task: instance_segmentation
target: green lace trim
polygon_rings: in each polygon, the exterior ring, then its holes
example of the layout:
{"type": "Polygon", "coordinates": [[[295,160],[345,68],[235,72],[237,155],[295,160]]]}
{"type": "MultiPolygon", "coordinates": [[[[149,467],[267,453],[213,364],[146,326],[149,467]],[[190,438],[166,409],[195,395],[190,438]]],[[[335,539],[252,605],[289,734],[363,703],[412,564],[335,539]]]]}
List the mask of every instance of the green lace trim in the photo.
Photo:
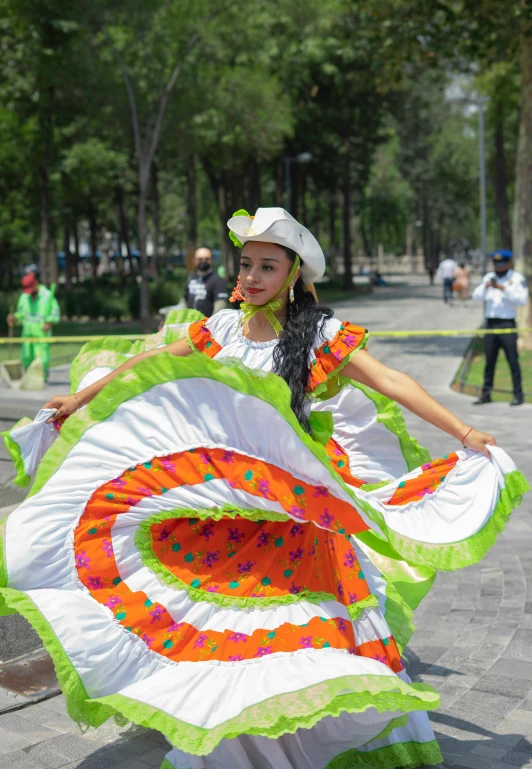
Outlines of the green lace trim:
{"type": "Polygon", "coordinates": [[[349,352],[338,364],[336,368],[328,374],[326,380],[317,385],[312,391],[312,396],[320,400],[332,397],[330,388],[334,386],[334,382],[335,378],[339,383],[341,372],[345,367],[355,356],[358,352],[366,346],[369,336],[369,332],[366,330],[362,338],[356,347],[349,352]],[[325,398],[321,397],[325,395],[325,398]]]}
{"type": "Polygon", "coordinates": [[[405,713],[435,709],[439,703],[439,695],[428,686],[421,684],[406,684],[395,676],[344,676],[317,684],[304,689],[278,695],[243,710],[240,714],[210,730],[198,727],[175,718],[157,708],[119,694],[90,699],[81,680],[49,623],[26,594],[6,587],[0,587],[0,596],[8,606],[23,615],[38,633],[53,661],[57,678],[67,702],[67,712],[73,720],[82,725],[97,727],[111,717],[122,724],[132,721],[140,725],[160,731],[179,749],[197,755],[205,755],[211,752],[222,739],[230,739],[246,733],[277,738],[286,733],[293,733],[300,728],[309,728],[328,715],[337,716],[344,712],[361,712],[374,707],[379,713],[399,711],[405,713]]]}
{"type": "MultiPolygon", "coordinates": [[[[0,588],[7,586],[8,580],[7,563],[5,553],[5,527],[8,516],[0,520],[0,588]]],[[[16,612],[14,610],[10,609],[5,602],[0,592],[0,617],[10,615],[16,612]]]]}
{"type": "Polygon", "coordinates": [[[396,728],[407,726],[409,719],[408,715],[404,715],[399,717],[394,718],[375,738],[372,738],[371,742],[375,742],[379,740],[384,739],[390,735],[396,728]]]}
{"type": "Polygon", "coordinates": [[[164,759],[160,769],[175,769],[175,767],[166,759],[164,759]]]}
{"type": "Polygon", "coordinates": [[[362,712],[372,707],[380,713],[399,711],[405,713],[436,708],[439,702],[439,695],[424,684],[406,684],[394,676],[342,676],[299,690],[277,695],[247,708],[233,718],[209,730],[194,726],[178,720],[159,709],[119,695],[113,695],[94,700],[111,706],[131,720],[143,726],[156,729],[164,734],[172,744],[181,750],[196,755],[207,755],[224,739],[233,739],[243,734],[263,736],[275,739],[287,733],[294,733],[301,728],[311,728],[328,715],[336,717],[343,713],[362,712]]]}
{"type": "Polygon", "coordinates": [[[31,477],[27,474],[24,463],[20,447],[12,438],[10,434],[13,430],[31,423],[30,418],[23,417],[8,431],[0,432],[0,437],[3,437],[4,443],[16,470],[16,477],[12,482],[22,488],[28,487],[31,481],[31,477]]]}
{"type": "Polygon", "coordinates": [[[384,615],[385,620],[388,625],[396,643],[400,654],[402,654],[410,640],[415,630],[415,626],[413,623],[413,615],[414,611],[410,605],[405,601],[396,588],[395,584],[387,579],[386,590],[386,601],[384,615]]]}
{"type": "MultiPolygon", "coordinates": [[[[287,516],[278,512],[259,510],[248,510],[236,507],[202,509],[190,508],[180,508],[162,512],[149,517],[139,524],[135,537],[135,545],[139,552],[142,563],[164,583],[173,588],[186,591],[190,599],[196,602],[205,602],[225,608],[237,607],[243,609],[251,608],[265,610],[271,606],[290,605],[303,601],[317,604],[327,601],[339,599],[334,594],[323,591],[313,592],[306,589],[297,594],[289,594],[281,596],[250,597],[242,596],[229,596],[193,587],[179,578],[158,559],[154,552],[151,531],[152,525],[171,519],[180,518],[192,518],[220,520],[224,518],[234,519],[238,516],[253,521],[265,520],[286,522],[287,516]]],[[[359,619],[363,611],[369,608],[378,606],[378,597],[370,595],[346,607],[352,621],[359,619]]]]}
{"type": "Polygon", "coordinates": [[[335,757],[324,769],[413,769],[422,766],[434,766],[444,760],[436,740],[432,741],[422,743],[416,742],[398,743],[368,752],[352,750],[335,757]]]}

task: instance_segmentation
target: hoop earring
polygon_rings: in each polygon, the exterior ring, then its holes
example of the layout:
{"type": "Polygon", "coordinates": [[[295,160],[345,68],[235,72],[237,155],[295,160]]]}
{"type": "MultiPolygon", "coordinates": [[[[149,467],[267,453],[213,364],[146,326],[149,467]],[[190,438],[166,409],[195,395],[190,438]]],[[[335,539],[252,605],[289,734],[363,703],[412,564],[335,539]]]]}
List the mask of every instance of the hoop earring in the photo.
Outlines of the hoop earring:
{"type": "Polygon", "coordinates": [[[289,301],[291,305],[294,301],[294,289],[292,285],[289,290],[289,301]]]}

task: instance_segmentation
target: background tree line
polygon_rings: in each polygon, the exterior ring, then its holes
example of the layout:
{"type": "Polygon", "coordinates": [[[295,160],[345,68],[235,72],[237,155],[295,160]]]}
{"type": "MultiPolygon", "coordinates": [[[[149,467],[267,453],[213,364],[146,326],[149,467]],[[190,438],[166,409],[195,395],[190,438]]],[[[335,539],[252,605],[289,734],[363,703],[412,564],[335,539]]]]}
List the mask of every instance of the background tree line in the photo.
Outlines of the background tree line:
{"type": "Polygon", "coordinates": [[[165,302],[156,275],[165,276],[168,257],[203,243],[219,248],[229,277],[235,275],[235,255],[224,224],[236,208],[286,204],[286,165],[290,167],[292,213],[317,233],[327,253],[330,274],[341,273],[345,288],[352,284],[352,258],[356,250],[374,256],[380,243],[388,253],[423,248],[427,264],[437,263],[440,251],[463,239],[478,247],[478,176],[477,119],[474,111],[448,102],[447,89],[461,73],[487,98],[487,139],[490,246],[514,247],[520,267],[532,278],[532,197],[528,194],[532,164],[532,57],[530,5],[526,0],[439,0],[170,0],[147,4],[141,0],[0,0],[0,289],[15,289],[22,265],[38,260],[46,283],[58,280],[58,252],[64,253],[64,293],[74,295],[79,273],[81,240],[88,242],[95,285],[103,252],[117,251],[120,286],[133,281],[138,288],[134,308],[147,329],[155,300],[165,302]],[[306,165],[286,160],[308,152],[312,159],[306,165]]]}

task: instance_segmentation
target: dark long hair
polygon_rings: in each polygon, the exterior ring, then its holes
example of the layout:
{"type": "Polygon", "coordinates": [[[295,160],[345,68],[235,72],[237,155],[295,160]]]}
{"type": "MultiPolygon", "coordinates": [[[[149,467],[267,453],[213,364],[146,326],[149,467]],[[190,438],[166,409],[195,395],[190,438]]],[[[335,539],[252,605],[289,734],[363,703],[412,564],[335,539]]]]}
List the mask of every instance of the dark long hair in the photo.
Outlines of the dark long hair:
{"type": "MultiPolygon", "coordinates": [[[[325,321],[333,316],[333,311],[326,305],[316,302],[313,295],[305,289],[303,280],[300,276],[294,286],[294,303],[287,303],[286,324],[273,353],[274,372],[285,380],[291,391],[291,407],[304,430],[310,432],[308,413],[308,397],[307,388],[309,376],[309,359],[317,334],[322,331],[325,321]]],[[[297,254],[290,249],[282,247],[289,259],[294,262],[297,254]]]]}

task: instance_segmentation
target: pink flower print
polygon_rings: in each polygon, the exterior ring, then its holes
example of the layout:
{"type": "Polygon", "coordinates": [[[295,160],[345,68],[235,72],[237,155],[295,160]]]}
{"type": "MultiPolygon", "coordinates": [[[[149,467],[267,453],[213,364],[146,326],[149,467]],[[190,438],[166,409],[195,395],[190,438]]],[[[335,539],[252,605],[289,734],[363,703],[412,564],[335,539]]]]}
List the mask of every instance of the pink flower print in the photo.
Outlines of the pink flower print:
{"type": "Polygon", "coordinates": [[[198,455],[200,458],[203,464],[208,464],[206,465],[212,464],[211,458],[208,452],[203,452],[198,455]]]}
{"type": "Polygon", "coordinates": [[[166,609],[160,605],[156,605],[153,610],[148,613],[152,617],[151,624],[161,620],[162,616],[166,613],[166,609]]]}
{"type": "Polygon", "coordinates": [[[272,649],[271,645],[266,647],[259,647],[257,651],[254,656],[254,658],[261,657],[272,653],[272,649]]]}
{"type": "Polygon", "coordinates": [[[343,341],[350,347],[352,347],[356,346],[357,342],[357,341],[356,337],[352,334],[346,334],[343,341]]]}
{"type": "Polygon", "coordinates": [[[200,532],[199,531],[200,536],[203,536],[207,542],[209,541],[210,537],[214,535],[214,523],[210,522],[204,524],[200,532]]]}
{"type": "Polygon", "coordinates": [[[289,593],[295,595],[300,593],[302,589],[302,586],[297,586],[293,580],[289,589],[289,593]]]}
{"type": "Polygon", "coordinates": [[[129,506],[133,506],[137,504],[139,500],[139,499],[129,496],[127,500],[127,502],[129,506]]]}
{"type": "Polygon", "coordinates": [[[337,592],[339,597],[342,598],[344,595],[344,589],[343,585],[341,581],[338,581],[337,586],[337,592]]]}
{"type": "Polygon", "coordinates": [[[313,497],[327,497],[329,496],[329,492],[327,488],[323,486],[316,486],[315,489],[313,497]]]}
{"type": "Polygon", "coordinates": [[[230,451],[225,451],[220,459],[221,462],[226,463],[233,463],[234,461],[234,452],[230,451]]]}
{"type": "Polygon", "coordinates": [[[76,565],[78,569],[86,568],[88,571],[90,568],[91,559],[86,555],[86,550],[84,550],[76,554],[76,565]]]}
{"type": "Polygon", "coordinates": [[[238,571],[240,574],[249,573],[255,564],[257,562],[248,560],[247,562],[241,563],[238,564],[238,571]]]}
{"type": "Polygon", "coordinates": [[[348,592],[349,604],[349,605],[358,602],[358,595],[355,593],[348,592]]]}
{"type": "Polygon", "coordinates": [[[233,542],[240,543],[244,539],[246,535],[237,528],[233,529],[229,528],[228,542],[233,542]]]}
{"type": "Polygon", "coordinates": [[[172,622],[167,629],[167,631],[171,633],[176,632],[178,632],[180,629],[184,624],[183,622],[172,622]]]}
{"type": "Polygon", "coordinates": [[[168,531],[166,527],[164,527],[161,532],[158,538],[159,543],[160,542],[164,542],[168,540],[170,536],[170,532],[168,531]]]}
{"type": "Polygon", "coordinates": [[[258,536],[257,541],[257,547],[261,547],[268,544],[270,537],[270,533],[269,533],[265,531],[261,531],[258,536]]]}
{"type": "Polygon", "coordinates": [[[200,634],[194,644],[194,648],[204,648],[205,642],[208,638],[207,634],[200,634]]]}
{"type": "Polygon", "coordinates": [[[202,561],[203,564],[210,568],[214,565],[215,562],[219,560],[220,550],[214,551],[207,551],[205,557],[202,561]]]}
{"type": "Polygon", "coordinates": [[[155,639],[156,638],[152,638],[148,637],[148,635],[144,633],[145,634],[142,634],[141,638],[146,644],[149,648],[154,643],[155,639]]]}
{"type": "Polygon", "coordinates": [[[153,496],[153,491],[151,488],[138,486],[136,490],[144,497],[149,497],[153,496]]]}
{"type": "Polygon", "coordinates": [[[228,659],[230,660],[228,661],[239,661],[243,660],[243,659],[242,655],[230,655],[228,659]]]}
{"type": "Polygon", "coordinates": [[[356,559],[355,554],[351,551],[350,551],[344,555],[344,566],[351,568],[355,565],[356,561],[356,559]]]}
{"type": "Polygon", "coordinates": [[[118,605],[122,604],[122,600],[119,596],[115,595],[111,595],[107,600],[104,605],[112,609],[118,605]]]}
{"type": "Polygon", "coordinates": [[[126,486],[126,482],[124,479],[120,478],[116,478],[111,481],[111,484],[117,488],[121,488],[125,486],[126,486]]]}
{"type": "Polygon", "coordinates": [[[338,628],[342,633],[346,634],[347,632],[347,625],[346,621],[342,618],[341,617],[338,621],[338,628]]]}
{"type": "Polygon", "coordinates": [[[320,519],[319,519],[323,526],[328,527],[330,526],[334,519],[334,517],[329,513],[328,509],[325,509],[323,513],[320,517],[320,519]]]}
{"type": "Polygon", "coordinates": [[[299,641],[299,645],[303,648],[311,648],[312,646],[312,636],[309,636],[305,637],[301,637],[299,641]]]}
{"type": "Polygon", "coordinates": [[[356,647],[349,647],[348,649],[348,653],[351,654],[356,655],[356,647]]]}
{"type": "Polygon", "coordinates": [[[212,585],[207,587],[207,592],[209,592],[214,593],[219,591],[219,586],[217,585],[212,585]]]}
{"type": "Polygon", "coordinates": [[[305,517],[305,509],[301,508],[296,505],[292,505],[289,509],[289,513],[295,517],[300,519],[304,519],[305,517]]]}
{"type": "Polygon", "coordinates": [[[260,481],[259,479],[258,489],[260,494],[267,497],[269,495],[271,495],[270,486],[269,481],[262,479],[260,481]]]}
{"type": "Polygon", "coordinates": [[[338,360],[341,361],[343,358],[342,352],[338,349],[332,352],[333,356],[338,360]]]}
{"type": "Polygon", "coordinates": [[[304,550],[302,548],[298,548],[294,551],[290,551],[289,554],[290,561],[294,562],[302,558],[304,554],[304,550]]]}
{"type": "Polygon", "coordinates": [[[95,590],[102,589],[104,586],[102,581],[100,577],[89,577],[88,579],[88,583],[90,588],[95,590]]]}
{"type": "Polygon", "coordinates": [[[426,495],[429,495],[434,493],[434,489],[428,486],[418,492],[417,496],[421,498],[426,495]]]}
{"type": "Polygon", "coordinates": [[[107,559],[108,558],[113,558],[114,554],[112,540],[106,539],[103,540],[102,548],[106,554],[107,559]]]}
{"type": "Polygon", "coordinates": [[[175,472],[176,466],[175,462],[173,462],[169,459],[164,457],[161,461],[162,468],[166,471],[171,473],[175,472]]]}
{"type": "Polygon", "coordinates": [[[295,537],[298,533],[299,534],[303,532],[303,526],[300,524],[295,524],[290,528],[290,533],[291,537],[295,537]]]}
{"type": "Polygon", "coordinates": [[[316,553],[317,551],[316,546],[314,543],[309,551],[309,556],[314,556],[315,561],[316,559],[316,553]]]}
{"type": "Polygon", "coordinates": [[[423,471],[428,470],[431,468],[432,463],[430,462],[421,466],[421,468],[423,471]]]}
{"type": "Polygon", "coordinates": [[[342,449],[337,445],[334,448],[333,452],[336,456],[343,457],[344,453],[342,449]]]}
{"type": "Polygon", "coordinates": [[[387,664],[388,662],[387,658],[381,655],[377,654],[373,657],[376,661],[378,661],[384,664],[387,664]]]}
{"type": "Polygon", "coordinates": [[[241,642],[246,643],[249,637],[245,634],[237,632],[233,632],[232,634],[228,636],[228,640],[231,641],[235,643],[239,643],[241,642]]]}

